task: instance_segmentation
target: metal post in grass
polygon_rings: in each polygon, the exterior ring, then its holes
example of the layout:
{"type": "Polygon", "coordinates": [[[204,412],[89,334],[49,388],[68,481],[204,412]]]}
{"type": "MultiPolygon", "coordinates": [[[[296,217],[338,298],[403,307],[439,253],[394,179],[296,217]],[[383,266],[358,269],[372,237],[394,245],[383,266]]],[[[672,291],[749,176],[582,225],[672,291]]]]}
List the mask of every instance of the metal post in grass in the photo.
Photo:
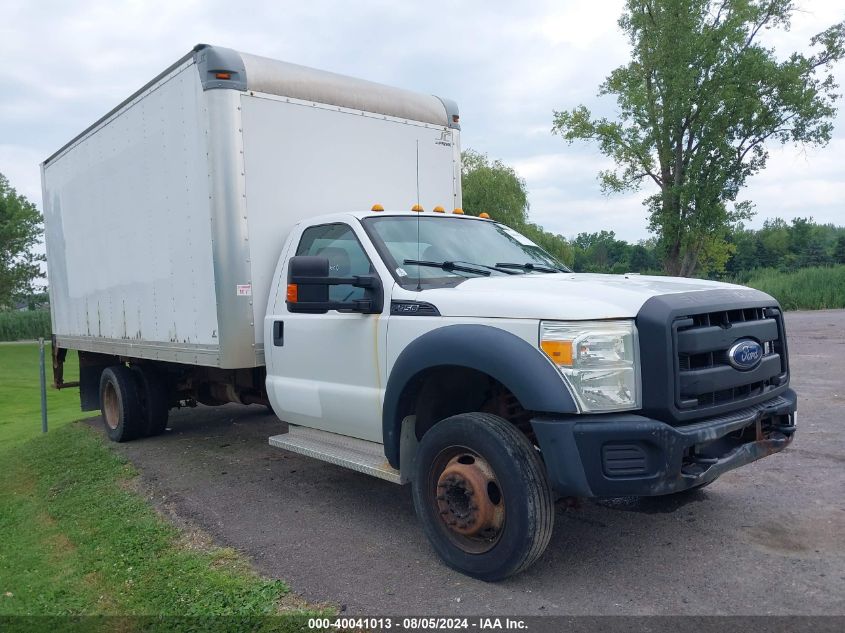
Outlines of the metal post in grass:
{"type": "Polygon", "coordinates": [[[47,433],[48,429],[47,414],[46,383],[45,352],[44,338],[40,336],[39,341],[40,372],[41,404],[42,433],[47,433]]]}

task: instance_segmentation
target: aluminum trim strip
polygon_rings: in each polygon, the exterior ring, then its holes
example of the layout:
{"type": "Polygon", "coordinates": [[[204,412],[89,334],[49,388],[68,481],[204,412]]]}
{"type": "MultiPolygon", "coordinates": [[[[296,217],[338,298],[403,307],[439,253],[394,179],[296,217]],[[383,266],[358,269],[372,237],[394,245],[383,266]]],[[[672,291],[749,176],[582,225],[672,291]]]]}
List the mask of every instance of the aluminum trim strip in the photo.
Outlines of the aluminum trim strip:
{"type": "Polygon", "coordinates": [[[58,346],[68,349],[136,358],[141,358],[217,367],[219,366],[219,349],[218,345],[140,341],[94,337],[56,336],[56,342],[58,346]]]}

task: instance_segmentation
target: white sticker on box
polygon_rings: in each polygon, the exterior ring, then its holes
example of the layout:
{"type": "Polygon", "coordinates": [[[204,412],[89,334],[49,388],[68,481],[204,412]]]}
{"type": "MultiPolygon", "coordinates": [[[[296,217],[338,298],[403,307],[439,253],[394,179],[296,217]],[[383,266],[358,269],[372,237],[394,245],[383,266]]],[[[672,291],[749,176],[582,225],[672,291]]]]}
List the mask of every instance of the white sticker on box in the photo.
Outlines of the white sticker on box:
{"type": "Polygon", "coordinates": [[[236,296],[251,296],[252,292],[251,291],[251,284],[240,284],[236,286],[236,296]]]}

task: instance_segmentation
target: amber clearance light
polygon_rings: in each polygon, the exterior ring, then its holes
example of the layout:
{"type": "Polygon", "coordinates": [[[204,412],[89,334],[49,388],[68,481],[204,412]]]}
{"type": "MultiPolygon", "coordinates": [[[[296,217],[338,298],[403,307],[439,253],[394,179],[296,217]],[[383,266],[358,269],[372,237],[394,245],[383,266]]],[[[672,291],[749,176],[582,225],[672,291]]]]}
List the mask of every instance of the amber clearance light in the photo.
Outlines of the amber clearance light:
{"type": "Polygon", "coordinates": [[[572,366],[573,354],[572,341],[563,341],[545,340],[541,342],[541,348],[556,364],[566,366],[572,366]]]}

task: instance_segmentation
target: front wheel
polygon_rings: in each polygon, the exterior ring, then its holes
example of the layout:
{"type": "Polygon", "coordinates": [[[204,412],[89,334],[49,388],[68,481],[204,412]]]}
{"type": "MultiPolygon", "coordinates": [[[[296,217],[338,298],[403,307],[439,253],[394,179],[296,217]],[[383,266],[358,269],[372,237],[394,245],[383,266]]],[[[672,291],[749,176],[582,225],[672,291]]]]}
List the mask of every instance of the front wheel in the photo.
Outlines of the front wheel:
{"type": "Polygon", "coordinates": [[[551,537],[554,517],[554,503],[544,467],[535,448],[519,430],[501,417],[482,413],[466,413],[440,421],[424,435],[418,447],[415,476],[412,486],[415,509],[432,546],[447,564],[458,571],[485,581],[497,581],[522,571],[542,555],[551,537]]]}

